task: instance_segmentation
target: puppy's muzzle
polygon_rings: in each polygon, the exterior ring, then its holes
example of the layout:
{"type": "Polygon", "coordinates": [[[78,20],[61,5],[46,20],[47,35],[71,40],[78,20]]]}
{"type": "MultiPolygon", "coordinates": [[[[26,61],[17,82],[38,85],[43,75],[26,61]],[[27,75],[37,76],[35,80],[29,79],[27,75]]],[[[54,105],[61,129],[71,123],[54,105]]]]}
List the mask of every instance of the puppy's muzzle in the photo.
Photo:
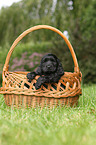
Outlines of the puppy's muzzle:
{"type": "Polygon", "coordinates": [[[51,65],[50,65],[45,66],[49,69],[53,66],[51,65]]]}

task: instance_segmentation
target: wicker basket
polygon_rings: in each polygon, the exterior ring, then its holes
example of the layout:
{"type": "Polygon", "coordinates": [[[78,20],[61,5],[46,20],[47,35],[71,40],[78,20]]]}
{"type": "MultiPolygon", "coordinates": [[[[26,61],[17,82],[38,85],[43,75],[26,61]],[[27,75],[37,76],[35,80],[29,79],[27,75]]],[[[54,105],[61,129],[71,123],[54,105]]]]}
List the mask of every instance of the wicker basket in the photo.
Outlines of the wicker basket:
{"type": "Polygon", "coordinates": [[[78,99],[80,94],[81,94],[81,81],[82,75],[80,71],[79,70],[78,64],[75,53],[69,41],[64,35],[62,32],[55,28],[47,25],[37,25],[39,26],[35,26],[25,31],[15,40],[8,53],[3,70],[2,76],[3,78],[2,86],[0,89],[0,94],[4,94],[5,102],[8,106],[12,106],[19,107],[23,105],[25,107],[45,107],[43,106],[51,107],[59,105],[61,106],[66,105],[72,106],[78,103],[78,99]],[[33,84],[36,83],[37,80],[39,76],[36,76],[34,80],[30,83],[27,81],[26,74],[29,72],[10,72],[8,71],[9,65],[9,61],[13,51],[16,46],[21,39],[28,34],[33,31],[39,29],[48,29],[53,31],[59,34],[65,41],[71,53],[74,63],[74,72],[65,72],[65,73],[61,78],[58,83],[50,84],[46,84],[46,87],[42,85],[40,89],[38,90],[36,90],[33,84]],[[25,83],[29,84],[30,88],[29,89],[24,86],[24,82],[25,83]]]}

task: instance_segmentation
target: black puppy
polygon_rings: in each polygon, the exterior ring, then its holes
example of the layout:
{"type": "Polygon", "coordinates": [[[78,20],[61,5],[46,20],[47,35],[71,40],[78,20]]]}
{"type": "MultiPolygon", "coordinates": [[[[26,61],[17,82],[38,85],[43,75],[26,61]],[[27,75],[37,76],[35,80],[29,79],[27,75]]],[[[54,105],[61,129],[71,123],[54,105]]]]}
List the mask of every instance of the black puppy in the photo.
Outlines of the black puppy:
{"type": "MultiPolygon", "coordinates": [[[[64,71],[62,65],[57,57],[53,54],[50,53],[46,55],[41,59],[40,65],[37,69],[36,72],[31,72],[27,74],[28,82],[32,83],[31,82],[33,78],[34,79],[36,75],[40,75],[40,76],[37,81],[35,85],[35,88],[38,89],[45,83],[57,83],[61,77],[63,74],[64,76],[64,71]]],[[[29,88],[29,85],[27,84],[24,85],[28,88],[29,88]]]]}

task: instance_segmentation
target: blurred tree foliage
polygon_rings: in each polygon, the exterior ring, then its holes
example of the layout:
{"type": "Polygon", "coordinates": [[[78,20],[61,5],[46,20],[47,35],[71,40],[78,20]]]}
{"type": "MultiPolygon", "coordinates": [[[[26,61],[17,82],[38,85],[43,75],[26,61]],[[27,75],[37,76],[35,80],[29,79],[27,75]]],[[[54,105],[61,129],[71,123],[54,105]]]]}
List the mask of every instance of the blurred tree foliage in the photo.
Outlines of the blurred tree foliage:
{"type": "MultiPolygon", "coordinates": [[[[52,25],[53,26],[61,30],[62,31],[68,27],[66,24],[67,21],[66,18],[67,4],[66,0],[55,0],[51,1],[47,0],[23,0],[21,1],[12,5],[13,6],[2,8],[0,11],[0,45],[5,45],[5,43],[9,43],[10,46],[15,39],[15,38],[25,30],[35,25],[42,24],[52,25]],[[66,25],[66,28],[65,26],[66,25]]],[[[32,35],[31,33],[29,37],[24,38],[24,42],[29,41],[33,39],[33,41],[50,40],[55,34],[48,30],[39,30],[35,32],[34,33],[34,37],[31,37],[33,34],[32,35]],[[40,31],[40,35],[38,35],[38,32],[39,31],[40,31]]]]}
{"type": "MultiPolygon", "coordinates": [[[[96,1],[94,0],[81,1],[77,0],[73,0],[68,3],[68,7],[69,6],[66,16],[66,18],[68,26],[67,30],[68,30],[70,38],[70,40],[77,55],[78,60],[79,62],[80,70],[82,71],[83,75],[83,79],[84,83],[86,83],[91,82],[96,83],[96,1]]],[[[57,55],[59,55],[63,63],[63,67],[71,71],[73,70],[73,63],[65,44],[64,44],[62,40],[60,43],[60,38],[57,37],[57,41],[56,41],[54,46],[56,46],[51,50],[57,55]],[[64,54],[63,52],[64,50],[64,54]]]]}
{"type": "MultiPolygon", "coordinates": [[[[35,25],[41,24],[45,24],[53,26],[59,29],[63,32],[65,30],[67,30],[70,37],[69,38],[77,55],[78,61],[79,59],[80,70],[83,72],[84,82],[96,82],[96,38],[95,40],[96,32],[96,1],[94,0],[81,0],[83,1],[77,0],[21,0],[20,2],[16,3],[9,7],[4,8],[4,6],[0,11],[0,44],[1,46],[5,45],[7,48],[7,45],[11,45],[18,35],[19,35],[25,30],[35,25]]],[[[26,36],[23,40],[23,42],[36,41],[50,41],[52,40],[54,45],[51,51],[58,55],[62,62],[64,67],[70,71],[72,71],[73,67],[73,63],[66,46],[60,37],[55,34],[55,33],[48,30],[39,30],[29,34],[27,38],[26,36]]]]}
{"type": "MultiPolygon", "coordinates": [[[[76,53],[78,57],[80,67],[82,72],[83,72],[84,82],[86,82],[87,84],[88,81],[96,83],[96,49],[96,1],[94,0],[80,1],[80,2],[77,0],[78,1],[73,0],[73,7],[72,12],[72,16],[71,18],[69,13],[70,20],[69,34],[70,36],[71,41],[75,49],[76,53]]],[[[70,13],[71,11],[68,12],[70,13]]]]}

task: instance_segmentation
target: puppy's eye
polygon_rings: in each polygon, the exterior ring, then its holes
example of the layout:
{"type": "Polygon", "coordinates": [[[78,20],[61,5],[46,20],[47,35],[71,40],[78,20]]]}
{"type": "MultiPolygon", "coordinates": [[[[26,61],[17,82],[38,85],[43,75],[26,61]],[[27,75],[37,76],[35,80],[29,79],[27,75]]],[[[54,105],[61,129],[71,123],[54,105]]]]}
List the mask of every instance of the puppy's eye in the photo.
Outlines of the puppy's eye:
{"type": "Polygon", "coordinates": [[[48,60],[48,58],[46,58],[45,57],[44,62],[47,62],[48,60]]]}
{"type": "Polygon", "coordinates": [[[55,61],[52,57],[50,60],[54,62],[55,62],[55,61]]]}

